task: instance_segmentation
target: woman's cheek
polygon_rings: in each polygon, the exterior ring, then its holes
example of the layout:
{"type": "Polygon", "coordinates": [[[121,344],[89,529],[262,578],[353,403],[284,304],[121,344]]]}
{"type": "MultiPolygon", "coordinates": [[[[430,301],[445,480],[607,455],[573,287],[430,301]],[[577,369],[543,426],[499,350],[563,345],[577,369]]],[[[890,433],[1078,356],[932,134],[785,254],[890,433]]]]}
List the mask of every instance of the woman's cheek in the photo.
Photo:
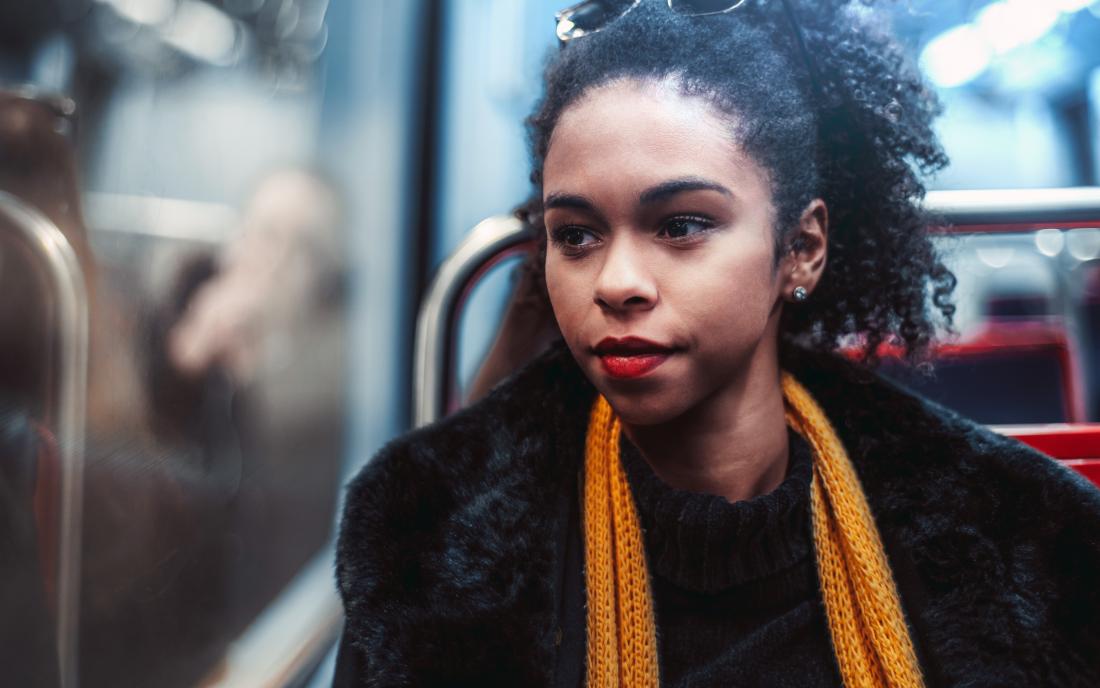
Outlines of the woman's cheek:
{"type": "Polygon", "coordinates": [[[560,266],[548,259],[545,272],[548,295],[553,313],[564,338],[568,342],[575,330],[576,308],[576,287],[571,285],[567,276],[561,274],[560,266]]]}

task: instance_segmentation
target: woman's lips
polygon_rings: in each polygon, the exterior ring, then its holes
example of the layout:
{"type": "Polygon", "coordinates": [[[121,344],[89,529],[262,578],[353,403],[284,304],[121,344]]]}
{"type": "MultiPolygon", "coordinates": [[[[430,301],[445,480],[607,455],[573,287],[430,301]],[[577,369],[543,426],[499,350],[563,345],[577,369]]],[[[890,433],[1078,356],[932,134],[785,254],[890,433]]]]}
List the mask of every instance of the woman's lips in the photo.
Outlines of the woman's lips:
{"type": "Polygon", "coordinates": [[[604,369],[610,376],[620,379],[631,379],[645,376],[661,365],[674,353],[674,349],[639,337],[609,338],[604,339],[592,349],[599,358],[604,369]]]}
{"type": "Polygon", "coordinates": [[[670,354],[666,353],[660,354],[655,353],[623,356],[617,355],[601,355],[600,359],[604,369],[610,376],[621,379],[630,379],[644,376],[658,367],[666,361],[670,354]]]}

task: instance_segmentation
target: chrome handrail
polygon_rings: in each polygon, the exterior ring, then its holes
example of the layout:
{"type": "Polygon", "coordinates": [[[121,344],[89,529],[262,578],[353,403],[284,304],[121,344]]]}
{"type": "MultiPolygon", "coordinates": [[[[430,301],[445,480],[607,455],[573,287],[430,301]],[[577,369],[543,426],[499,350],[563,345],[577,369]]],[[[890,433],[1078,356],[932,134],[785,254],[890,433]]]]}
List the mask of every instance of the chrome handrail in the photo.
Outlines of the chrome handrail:
{"type": "Polygon", "coordinates": [[[447,388],[448,348],[446,344],[453,332],[453,318],[469,285],[477,275],[499,260],[511,250],[530,240],[530,234],[526,226],[517,218],[509,216],[495,216],[479,222],[452,255],[441,264],[426,295],[417,320],[414,358],[414,423],[417,428],[440,417],[446,404],[444,395],[447,388]]]}
{"type": "Polygon", "coordinates": [[[37,210],[10,194],[0,191],[0,212],[19,230],[33,252],[40,260],[56,301],[56,324],[60,355],[58,404],[55,412],[57,437],[61,467],[61,510],[57,597],[57,649],[61,687],[74,688],[79,684],[77,674],[84,451],[87,389],[89,306],[83,272],[74,250],[60,229],[37,210]]]}
{"type": "MultiPolygon", "coordinates": [[[[495,216],[480,222],[455,251],[439,268],[420,309],[417,320],[413,386],[414,420],[416,428],[432,422],[445,414],[448,362],[450,354],[448,343],[462,295],[468,292],[473,279],[498,260],[506,252],[532,239],[529,229],[513,216],[495,216]]],[[[947,190],[929,192],[923,204],[926,210],[951,225],[998,227],[1011,232],[1011,225],[1047,223],[1056,228],[1062,223],[1094,223],[1100,228],[1100,186],[1052,189],[947,190]]]]}
{"type": "Polygon", "coordinates": [[[1100,226],[1100,187],[1074,187],[1070,188],[977,190],[944,190],[928,192],[924,205],[927,210],[946,219],[949,224],[960,226],[1050,223],[1053,227],[1063,223],[1095,222],[1100,226]]]}

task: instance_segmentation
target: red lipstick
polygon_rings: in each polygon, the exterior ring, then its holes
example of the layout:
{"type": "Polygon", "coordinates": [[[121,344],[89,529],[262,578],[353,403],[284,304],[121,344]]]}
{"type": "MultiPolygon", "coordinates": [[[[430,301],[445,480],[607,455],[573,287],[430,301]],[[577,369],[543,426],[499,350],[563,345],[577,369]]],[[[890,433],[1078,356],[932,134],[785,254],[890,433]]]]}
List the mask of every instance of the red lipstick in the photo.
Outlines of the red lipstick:
{"type": "Polygon", "coordinates": [[[651,341],[636,337],[629,337],[618,339],[609,337],[602,340],[592,349],[600,359],[604,370],[612,377],[620,379],[635,379],[648,374],[665,362],[674,351],[672,347],[665,346],[651,341]]]}

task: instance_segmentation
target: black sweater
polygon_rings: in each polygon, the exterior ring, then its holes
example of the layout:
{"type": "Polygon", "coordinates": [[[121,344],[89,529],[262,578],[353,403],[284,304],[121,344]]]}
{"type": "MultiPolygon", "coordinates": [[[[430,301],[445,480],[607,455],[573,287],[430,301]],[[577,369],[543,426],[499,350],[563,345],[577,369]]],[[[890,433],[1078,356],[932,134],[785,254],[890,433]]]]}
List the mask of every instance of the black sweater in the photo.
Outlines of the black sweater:
{"type": "Polygon", "coordinates": [[[672,489],[658,477],[633,445],[624,438],[621,455],[642,524],[654,598],[662,685],[674,687],[743,685],[749,676],[755,685],[804,688],[833,687],[842,685],[830,642],[816,574],[810,512],[811,449],[799,435],[790,431],[790,459],[784,481],[771,493],[732,504],[723,497],[672,489]]]}
{"type": "MultiPolygon", "coordinates": [[[[337,679],[338,685],[391,686],[579,686],[584,678],[584,594],[573,533],[578,532],[577,491],[589,411],[595,392],[564,347],[555,347],[472,407],[392,442],[349,485],[338,547],[336,573],[347,616],[337,679]]],[[[836,429],[857,472],[883,540],[923,670],[929,686],[1099,686],[1100,673],[1100,492],[1068,469],[1026,447],[903,390],[836,356],[790,351],[782,363],[812,393],[836,429]]],[[[799,670],[814,672],[815,662],[793,657],[787,660],[799,670]]],[[[739,685],[763,685],[758,676],[746,672],[739,685]]]]}

